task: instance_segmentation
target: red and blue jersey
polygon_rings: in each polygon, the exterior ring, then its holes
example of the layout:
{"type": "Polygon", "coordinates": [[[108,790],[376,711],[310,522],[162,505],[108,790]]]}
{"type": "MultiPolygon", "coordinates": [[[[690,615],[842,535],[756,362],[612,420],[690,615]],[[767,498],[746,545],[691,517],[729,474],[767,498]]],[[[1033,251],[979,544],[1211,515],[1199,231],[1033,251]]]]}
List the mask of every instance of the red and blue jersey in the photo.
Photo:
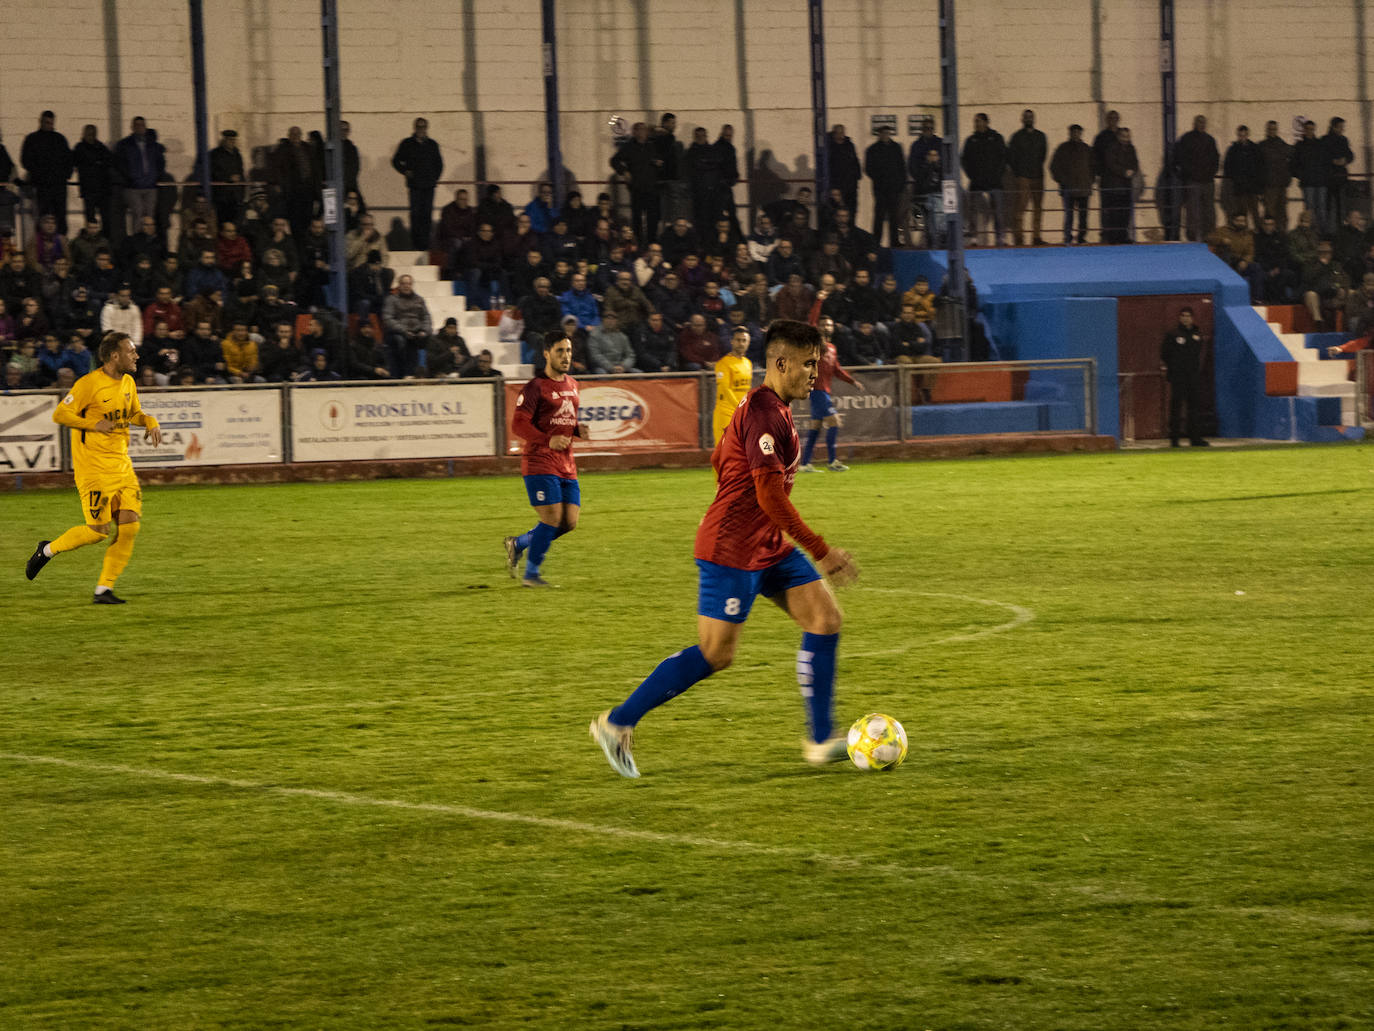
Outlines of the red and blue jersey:
{"type": "Polygon", "coordinates": [[[823,342],[818,364],[817,377],[813,390],[830,393],[832,377],[836,376],[851,384],[855,384],[853,377],[842,368],[839,363],[837,349],[833,342],[827,340],[823,342]]]}
{"type": "Polygon", "coordinates": [[[579,396],[578,384],[572,376],[565,375],[557,381],[540,374],[528,382],[519,394],[511,421],[513,433],[524,441],[521,466],[522,475],[551,475],[566,479],[575,479],[577,474],[572,442],[565,450],[553,450],[548,445],[550,438],[557,435],[576,439],[578,430],[579,396]]]}

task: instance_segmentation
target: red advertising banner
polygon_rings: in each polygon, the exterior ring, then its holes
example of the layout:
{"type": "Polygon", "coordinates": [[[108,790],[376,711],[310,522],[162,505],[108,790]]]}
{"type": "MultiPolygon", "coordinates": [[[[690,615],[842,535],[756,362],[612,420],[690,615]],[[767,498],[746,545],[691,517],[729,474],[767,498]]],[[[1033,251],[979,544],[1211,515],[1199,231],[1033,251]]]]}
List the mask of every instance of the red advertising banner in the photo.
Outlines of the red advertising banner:
{"type": "MultiPolygon", "coordinates": [[[[580,422],[588,429],[589,439],[578,441],[577,450],[581,452],[617,453],[647,450],[673,450],[696,449],[701,447],[700,378],[684,377],[668,379],[608,378],[579,380],[580,422]]],[[[519,454],[522,444],[510,429],[510,419],[524,384],[506,384],[506,405],[509,454],[519,454]]]]}

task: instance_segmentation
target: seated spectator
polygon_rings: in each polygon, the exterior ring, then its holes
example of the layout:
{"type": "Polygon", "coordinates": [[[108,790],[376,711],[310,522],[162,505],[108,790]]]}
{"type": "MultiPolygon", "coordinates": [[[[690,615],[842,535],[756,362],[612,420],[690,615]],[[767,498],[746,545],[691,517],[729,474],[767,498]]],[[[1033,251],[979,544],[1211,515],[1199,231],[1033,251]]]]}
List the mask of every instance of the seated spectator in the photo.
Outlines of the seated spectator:
{"type": "Polygon", "coordinates": [[[103,233],[99,220],[93,218],[87,220],[77,235],[68,241],[68,253],[74,273],[79,276],[86,270],[94,266],[96,253],[101,250],[109,251],[111,247],[110,239],[103,233]]]}
{"type": "Polygon", "coordinates": [[[855,269],[853,280],[845,292],[848,297],[850,324],[854,325],[866,321],[877,325],[884,321],[884,308],[878,292],[870,283],[870,271],[866,268],[855,269]]]}
{"type": "Polygon", "coordinates": [[[40,341],[50,330],[50,326],[37,297],[32,296],[23,298],[19,310],[13,318],[13,336],[17,341],[29,340],[40,341]]]}
{"type": "Polygon", "coordinates": [[[154,323],[159,320],[165,322],[172,337],[179,340],[184,337],[184,323],[181,307],[173,300],[170,288],[163,286],[156,289],[153,301],[143,309],[144,336],[151,336],[154,323]]]}
{"type": "Polygon", "coordinates": [[[542,277],[534,281],[534,292],[518,300],[518,306],[524,321],[524,335],[521,348],[521,361],[526,364],[533,364],[542,351],[542,344],[547,333],[559,328],[563,315],[561,305],[551,291],[549,279],[542,277]]]}
{"type": "Polygon", "coordinates": [[[747,241],[748,251],[753,261],[761,266],[766,263],[778,243],[778,238],[774,230],[774,225],[769,216],[762,214],[757,217],[754,231],[750,235],[747,241]]]}
{"type": "Polygon", "coordinates": [[[640,256],[642,248],[647,253],[647,248],[637,239],[633,229],[630,225],[620,225],[616,235],[618,240],[624,248],[627,259],[634,261],[640,256]]]}
{"type": "Polygon", "coordinates": [[[207,289],[195,295],[183,307],[183,319],[185,324],[193,325],[203,320],[210,322],[214,335],[221,336],[223,331],[223,315],[222,292],[214,289],[207,289]]]}
{"type": "Polygon", "coordinates": [[[726,265],[725,270],[731,289],[740,293],[744,292],[757,274],[764,273],[762,264],[754,260],[748,243],[741,243],[737,245],[733,259],[726,265]]]}
{"type": "Polygon", "coordinates": [[[71,275],[69,259],[64,257],[56,260],[51,271],[43,275],[40,282],[40,300],[50,319],[55,322],[60,316],[62,310],[70,297],[71,290],[76,281],[71,275]]]}
{"type": "Polygon", "coordinates": [[[1317,259],[1319,236],[1314,226],[1314,216],[1310,210],[1304,209],[1299,213],[1297,224],[1288,234],[1289,250],[1299,270],[1317,259]]]}
{"type": "Polygon", "coordinates": [[[68,340],[62,352],[63,358],[62,365],[73,373],[76,379],[89,373],[93,369],[92,352],[87,348],[85,339],[78,335],[73,334],[68,340]]]}
{"type": "Polygon", "coordinates": [[[687,325],[680,330],[678,338],[679,365],[682,371],[699,371],[712,368],[721,355],[718,338],[709,330],[704,315],[692,315],[687,325]]]}
{"type": "Polygon", "coordinates": [[[215,335],[210,320],[188,322],[194,329],[181,341],[182,359],[182,368],[191,370],[197,383],[223,383],[228,374],[221,346],[215,335]]]}
{"type": "Polygon", "coordinates": [[[56,334],[48,333],[41,339],[41,345],[36,352],[37,365],[36,378],[40,387],[47,387],[56,383],[59,371],[65,367],[65,357],[60,340],[56,334]]]}
{"type": "Polygon", "coordinates": [[[216,242],[216,263],[226,275],[231,275],[241,267],[244,262],[252,262],[254,256],[249,242],[239,235],[235,222],[225,222],[221,224],[218,238],[216,242]]]}
{"type": "Polygon", "coordinates": [[[571,289],[574,270],[570,262],[564,259],[558,259],[548,274],[551,289],[557,297],[571,289]]]}
{"type": "Polygon", "coordinates": [[[311,219],[307,233],[300,245],[301,264],[295,283],[294,296],[297,303],[304,307],[318,307],[326,304],[325,292],[331,277],[332,240],[325,230],[323,220],[317,217],[311,219]]]}
{"type": "MultiPolygon", "coordinates": [[[[665,264],[662,246],[654,242],[648,246],[645,254],[635,259],[633,265],[635,278],[639,286],[647,291],[651,286],[660,281],[669,269],[665,264]]],[[[626,254],[630,253],[627,247],[626,254]]]]}
{"type": "MultiPolygon", "coordinates": [[[[803,321],[807,320],[814,298],[813,289],[804,283],[800,275],[794,273],[789,276],[787,283],[773,295],[774,313],[776,318],[803,321]]],[[[750,307],[747,301],[744,305],[748,318],[750,307]]]]}
{"type": "Polygon", "coordinates": [[[379,252],[383,265],[389,261],[389,252],[383,235],[377,230],[374,217],[370,214],[363,214],[359,216],[358,228],[346,233],[346,263],[350,270],[358,268],[368,261],[371,251],[379,252]]]}
{"type": "Polygon", "coordinates": [[[694,297],[704,292],[704,287],[708,277],[708,270],[697,254],[688,252],[674,269],[678,274],[682,286],[694,297]]]}
{"type": "Polygon", "coordinates": [[[672,372],[678,369],[678,335],[665,321],[661,313],[653,310],[639,329],[636,338],[636,366],[644,372],[672,372]]]}
{"type": "Polygon", "coordinates": [[[39,384],[35,342],[30,340],[20,344],[10,358],[6,368],[6,390],[23,389],[38,389],[39,384]]]}
{"type": "Polygon", "coordinates": [[[127,334],[136,347],[141,345],[143,337],[143,326],[141,312],[133,303],[130,288],[126,285],[118,288],[113,296],[106,303],[101,310],[100,329],[102,333],[115,331],[127,334]]]}
{"type": "Polygon", "coordinates": [[[478,223],[477,235],[467,242],[460,253],[458,261],[458,271],[460,278],[467,283],[467,296],[472,306],[490,309],[497,299],[508,291],[505,263],[506,252],[494,226],[488,221],[483,220],[478,223]]]}
{"type": "Polygon", "coordinates": [[[452,265],[455,255],[465,242],[473,237],[476,231],[476,209],[469,204],[469,195],[466,189],[459,188],[455,191],[454,200],[442,208],[434,243],[434,248],[447,255],[447,265],[452,265]]]}
{"type": "Polygon", "coordinates": [[[589,367],[594,374],[609,374],[636,373],[640,371],[634,364],[635,356],[628,337],[620,328],[619,320],[615,312],[609,310],[604,313],[600,325],[594,326],[588,331],[587,344],[589,367]]]}
{"type": "MultiPolygon", "coordinates": [[[[205,251],[215,252],[218,244],[217,238],[210,230],[207,222],[203,219],[196,219],[191,223],[189,228],[183,235],[178,248],[178,258],[183,268],[190,269],[199,264],[201,253],[205,251]]],[[[140,250],[154,247],[153,240],[160,244],[154,219],[152,226],[148,226],[149,218],[144,218],[144,240],[139,246],[140,250]],[[152,229],[151,235],[146,231],[152,229]]],[[[132,262],[134,255],[130,253],[128,261],[132,262]]]]}
{"type": "Polygon", "coordinates": [[[1341,225],[1337,229],[1332,240],[1334,257],[1343,267],[1349,280],[1353,283],[1359,281],[1363,275],[1365,258],[1369,251],[1371,242],[1364,215],[1358,208],[1352,208],[1341,225]]]}
{"type": "Polygon", "coordinates": [[[560,217],[555,219],[552,230],[544,239],[544,252],[546,260],[555,261],[561,257],[574,262],[584,256],[582,243],[570,233],[567,220],[560,217]]]}
{"type": "Polygon", "coordinates": [[[257,305],[261,298],[261,280],[257,277],[252,261],[244,261],[239,267],[228,294],[226,307],[231,318],[240,317],[252,324],[257,322],[257,305]]]}
{"type": "Polygon", "coordinates": [[[700,245],[697,235],[686,218],[680,217],[673,220],[670,225],[666,225],[659,237],[657,242],[664,261],[674,268],[678,266],[687,254],[700,252],[700,245]]]}
{"type": "Polygon", "coordinates": [[[306,364],[304,353],[295,338],[295,329],[290,323],[280,323],[274,327],[272,336],[267,339],[261,352],[262,375],[267,382],[275,383],[292,382],[299,378],[306,364]]]}
{"type": "Polygon", "coordinates": [[[799,216],[805,221],[809,221],[813,198],[811,188],[802,186],[797,189],[795,198],[781,198],[764,205],[764,211],[778,231],[779,239],[782,235],[781,228],[791,224],[799,216]]]}
{"type": "Polygon", "coordinates": [[[792,243],[796,255],[805,260],[817,250],[818,243],[816,234],[809,224],[809,215],[799,212],[794,212],[789,222],[783,223],[779,233],[779,239],[785,239],[792,243]]]}
{"type": "Polygon", "coordinates": [[[1218,228],[1207,240],[1210,249],[1249,283],[1251,303],[1256,305],[1262,299],[1264,284],[1264,272],[1254,261],[1254,237],[1248,226],[1244,212],[1232,216],[1229,225],[1218,228]]]}
{"type": "Polygon", "coordinates": [[[101,250],[95,255],[94,264],[86,269],[80,279],[87,286],[91,300],[98,305],[103,305],[124,280],[119,270],[115,265],[112,254],[107,250],[101,250]]]}
{"type": "Polygon", "coordinates": [[[319,382],[336,381],[342,378],[340,374],[329,367],[327,352],[321,348],[317,348],[311,351],[310,363],[304,371],[298,377],[298,382],[319,382]]]}
{"type": "Polygon", "coordinates": [[[615,282],[605,290],[602,302],[603,311],[608,314],[613,313],[617,316],[618,325],[626,335],[634,335],[639,327],[647,317],[651,309],[650,301],[641,288],[635,284],[633,275],[626,269],[618,273],[615,282]]]}
{"type": "Polygon", "coordinates": [[[729,218],[722,216],[716,219],[710,231],[700,243],[700,253],[706,256],[718,256],[727,261],[733,257],[739,244],[743,242],[729,218]]]}
{"type": "Polygon", "coordinates": [[[214,251],[204,250],[199,253],[196,264],[187,272],[185,283],[187,293],[191,295],[203,294],[209,290],[225,295],[228,291],[227,279],[216,263],[214,251]]]}
{"type": "Polygon", "coordinates": [[[263,257],[269,249],[276,249],[281,253],[284,265],[291,271],[293,279],[300,267],[299,252],[287,219],[283,217],[274,217],[271,222],[270,234],[254,246],[254,253],[263,257]]]}
{"type": "Polygon", "coordinates": [[[529,217],[533,231],[541,236],[552,232],[555,219],[559,216],[560,210],[555,203],[552,183],[542,182],[537,184],[535,197],[525,206],[524,213],[529,217]]]}
{"type": "Polygon", "coordinates": [[[667,325],[675,331],[680,330],[690,319],[693,309],[692,296],[680,285],[680,278],[676,272],[670,271],[664,276],[660,285],[645,292],[652,306],[663,315],[667,325]]]}
{"type": "Polygon", "coordinates": [[[506,264],[508,268],[516,263],[530,248],[543,248],[544,237],[533,231],[530,217],[523,213],[516,216],[515,228],[501,237],[506,264]]]}
{"type": "Polygon", "coordinates": [[[888,273],[883,276],[878,289],[878,299],[881,310],[881,322],[889,326],[897,321],[900,315],[902,301],[895,274],[888,273]]]}
{"type": "MultiPolygon", "coordinates": [[[[742,310],[745,323],[760,329],[767,326],[776,316],[774,292],[770,291],[766,278],[761,274],[755,276],[754,280],[743,294],[737,296],[736,303],[742,310]]],[[[789,273],[789,282],[792,276],[796,276],[799,284],[803,279],[799,272],[789,273]]]]}
{"type": "MultiPolygon", "coordinates": [[[[271,335],[276,324],[283,322],[288,322],[295,326],[297,315],[301,312],[297,305],[280,297],[278,289],[270,283],[262,287],[262,293],[257,306],[257,330],[265,338],[271,335]]],[[[217,299],[218,295],[212,293],[211,300],[217,299]]]]}
{"type": "Polygon", "coordinates": [[[742,329],[750,334],[749,353],[762,354],[763,334],[760,328],[745,321],[743,309],[737,305],[727,309],[725,320],[718,327],[717,334],[722,351],[728,351],[731,346],[730,342],[735,332],[742,329]]]}
{"type": "Polygon", "coordinates": [[[9,314],[5,300],[0,297],[0,346],[7,348],[11,347],[15,340],[14,318],[9,314]]]}
{"type": "Polygon", "coordinates": [[[498,331],[498,340],[502,343],[517,343],[524,338],[525,330],[523,318],[518,308],[513,304],[508,304],[503,310],[497,327],[498,331]]]}
{"type": "Polygon", "coordinates": [[[365,320],[373,313],[379,313],[391,291],[395,271],[383,265],[383,252],[374,249],[367,254],[365,263],[349,272],[348,286],[351,310],[365,320]]]}
{"type": "Polygon", "coordinates": [[[612,223],[606,219],[602,218],[596,220],[592,232],[584,242],[581,253],[593,261],[604,262],[609,256],[613,248],[620,247],[623,256],[624,247],[612,227],[612,223]]]}
{"type": "Polygon", "coordinates": [[[432,330],[432,321],[426,302],[414,291],[413,278],[409,275],[402,275],[397,282],[397,291],[386,299],[382,312],[382,322],[387,346],[390,353],[392,374],[397,378],[412,377],[424,371],[421,355],[425,353],[432,330]]]}
{"type": "Polygon", "coordinates": [[[360,320],[355,331],[350,337],[347,352],[347,365],[346,378],[354,380],[385,379],[390,378],[390,372],[387,367],[389,359],[385,346],[377,338],[372,325],[369,320],[360,320]]]}
{"type": "Polygon", "coordinates": [[[503,198],[501,187],[495,184],[488,184],[483,198],[479,201],[476,217],[479,224],[485,222],[491,225],[494,233],[498,238],[508,235],[513,231],[516,224],[516,218],[513,207],[503,198]]]}
{"type": "Polygon", "coordinates": [[[594,228],[594,223],[588,220],[592,211],[585,206],[581,192],[575,190],[567,192],[561,214],[567,223],[569,233],[580,241],[584,243],[594,228]]]}
{"type": "Polygon", "coordinates": [[[808,267],[808,282],[818,284],[824,275],[829,274],[839,282],[848,282],[853,277],[853,266],[840,252],[839,238],[833,234],[825,237],[822,243],[820,252],[814,255],[808,267]]]}
{"type": "Polygon", "coordinates": [[[152,371],[156,385],[165,386],[170,385],[181,362],[179,343],[170,335],[167,323],[161,320],[156,320],[153,325],[153,333],[145,338],[138,350],[140,367],[152,371]]]}
{"type": "MultiPolygon", "coordinates": [[[[891,328],[889,353],[894,364],[940,364],[940,359],[930,354],[933,338],[928,328],[917,320],[917,309],[913,304],[903,304],[898,322],[891,328]]],[[[924,376],[919,378],[916,385],[922,402],[929,403],[932,397],[933,377],[924,376]]]]}
{"type": "Polygon", "coordinates": [[[1345,307],[1343,331],[1353,337],[1374,337],[1374,272],[1367,272],[1362,275],[1361,287],[1357,290],[1353,290],[1348,294],[1345,307]]]}
{"type": "Polygon", "coordinates": [[[134,302],[141,308],[152,302],[155,291],[155,280],[156,274],[150,259],[147,255],[139,255],[126,280],[130,286],[134,302]]]}
{"type": "Polygon", "coordinates": [[[24,298],[31,296],[37,297],[42,295],[42,277],[29,266],[23,253],[16,251],[11,254],[6,265],[0,269],[0,298],[5,301],[12,314],[18,311],[24,298]]]}
{"type": "Polygon", "coordinates": [[[769,285],[778,286],[786,283],[790,275],[795,274],[804,276],[804,269],[802,261],[794,252],[792,240],[779,239],[765,263],[766,274],[769,285]]]}
{"type": "Polygon", "coordinates": [[[468,350],[467,342],[458,331],[458,320],[454,318],[447,318],[437,332],[429,340],[428,350],[429,355],[425,363],[425,372],[435,379],[453,378],[461,374],[472,361],[472,352],[468,350]]]}
{"type": "Polygon", "coordinates": [[[547,277],[552,263],[546,264],[542,250],[535,248],[530,248],[523,257],[522,262],[510,271],[508,278],[512,297],[517,299],[533,293],[534,280],[547,277]]]}
{"type": "Polygon", "coordinates": [[[601,314],[595,297],[586,287],[586,276],[581,274],[573,274],[571,288],[559,296],[559,300],[564,315],[576,318],[578,327],[584,329],[597,325],[601,322],[601,314]]]}
{"type": "Polygon", "coordinates": [[[852,224],[849,208],[841,208],[836,213],[836,223],[834,234],[839,244],[839,253],[853,268],[866,267],[873,271],[877,270],[879,244],[876,238],[865,230],[852,224]]]}
{"type": "Polygon", "coordinates": [[[918,276],[912,287],[901,296],[901,303],[905,305],[910,304],[915,308],[917,320],[926,323],[933,323],[935,317],[937,297],[931,290],[928,280],[925,276],[918,276]]]}
{"type": "Polygon", "coordinates": [[[1349,288],[1349,282],[1344,270],[1334,259],[1332,243],[1323,239],[1317,247],[1317,259],[1303,268],[1301,286],[1303,301],[1317,326],[1324,327],[1334,322],[1335,313],[1344,309],[1349,288]]]}
{"type": "Polygon", "coordinates": [[[154,292],[160,287],[165,286],[171,290],[173,300],[180,305],[187,296],[184,286],[184,273],[175,255],[166,255],[156,269],[153,279],[154,292]]]}
{"type": "Polygon", "coordinates": [[[501,372],[493,367],[493,356],[490,350],[484,348],[465,368],[460,374],[464,378],[501,378],[501,372]]]}
{"type": "Polygon", "coordinates": [[[282,251],[275,247],[269,247],[263,254],[262,263],[258,270],[258,277],[263,287],[276,286],[280,296],[284,301],[292,301],[294,297],[294,282],[295,274],[287,265],[282,251]]]}
{"type": "Polygon", "coordinates": [[[56,218],[53,214],[44,214],[39,219],[36,231],[25,247],[25,253],[28,265],[43,274],[51,273],[56,260],[69,257],[68,245],[65,237],[58,232],[56,218]]]}
{"type": "Polygon", "coordinates": [[[850,351],[855,365],[879,366],[885,363],[887,355],[881,338],[876,334],[874,324],[871,320],[861,319],[855,321],[850,341],[850,351]]]}
{"type": "Polygon", "coordinates": [[[242,322],[235,322],[232,327],[229,335],[221,341],[221,352],[225,377],[229,383],[264,382],[260,372],[260,362],[257,344],[249,334],[249,326],[242,322]]]}
{"type": "Polygon", "coordinates": [[[717,332],[725,318],[726,304],[722,297],[719,284],[713,281],[708,281],[705,285],[705,292],[697,299],[692,308],[692,312],[701,314],[706,317],[708,328],[713,332],[717,332]]]}
{"type": "Polygon", "coordinates": [[[329,359],[328,364],[330,369],[337,371],[346,364],[342,353],[343,349],[341,328],[334,319],[324,312],[311,313],[307,321],[305,331],[300,337],[299,344],[302,353],[308,357],[317,349],[324,350],[329,359]]]}
{"type": "Polygon", "coordinates": [[[589,361],[587,349],[587,330],[578,326],[576,316],[569,315],[563,317],[560,327],[573,345],[573,358],[572,371],[579,375],[589,372],[589,361]]]}
{"type": "MultiPolygon", "coordinates": [[[[89,350],[91,339],[99,332],[100,309],[90,299],[87,287],[78,283],[72,289],[68,304],[63,308],[56,327],[58,332],[70,340],[73,336],[80,337],[89,350]]],[[[1,340],[4,333],[0,333],[1,340]]]]}

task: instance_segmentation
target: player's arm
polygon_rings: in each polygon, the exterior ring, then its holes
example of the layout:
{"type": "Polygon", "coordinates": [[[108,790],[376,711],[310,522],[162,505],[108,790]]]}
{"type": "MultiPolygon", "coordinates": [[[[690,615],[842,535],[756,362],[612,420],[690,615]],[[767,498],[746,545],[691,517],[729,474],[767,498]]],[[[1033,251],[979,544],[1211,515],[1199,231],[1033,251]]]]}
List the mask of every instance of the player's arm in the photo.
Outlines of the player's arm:
{"type": "Polygon", "coordinates": [[[512,431],[523,441],[548,447],[551,435],[538,427],[534,421],[541,395],[537,382],[531,381],[519,394],[516,407],[512,417],[512,431]]]}
{"type": "Polygon", "coordinates": [[[142,410],[136,387],[131,391],[131,405],[132,413],[130,417],[130,422],[135,425],[143,426],[145,430],[144,439],[155,447],[160,445],[162,437],[158,420],[153,416],[142,410]]]}
{"type": "Polygon", "coordinates": [[[84,389],[79,382],[58,404],[53,413],[53,422],[78,430],[108,432],[113,429],[113,424],[102,416],[82,414],[90,403],[89,391],[84,389]]]}
{"type": "Polygon", "coordinates": [[[841,586],[857,579],[858,571],[850,555],[844,549],[827,545],[823,538],[807,525],[787,495],[781,471],[767,468],[754,468],[752,472],[756,494],[760,507],[775,526],[810,554],[816,561],[822,573],[841,586]]]}
{"type": "Polygon", "coordinates": [[[834,373],[836,376],[852,385],[857,385],[856,381],[837,361],[834,367],[834,373]]]}

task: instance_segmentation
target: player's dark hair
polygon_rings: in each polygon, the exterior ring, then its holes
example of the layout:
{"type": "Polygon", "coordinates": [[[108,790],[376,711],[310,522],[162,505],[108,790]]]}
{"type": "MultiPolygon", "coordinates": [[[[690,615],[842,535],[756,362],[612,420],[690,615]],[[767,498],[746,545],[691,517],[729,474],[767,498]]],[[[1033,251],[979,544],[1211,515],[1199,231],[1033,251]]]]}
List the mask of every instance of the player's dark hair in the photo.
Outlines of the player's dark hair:
{"type": "Polygon", "coordinates": [[[571,335],[561,328],[547,331],[544,335],[541,347],[541,352],[545,357],[545,362],[535,364],[534,374],[536,378],[546,376],[547,362],[547,353],[565,339],[571,340],[571,335]]]}
{"type": "Polygon", "coordinates": [[[123,341],[130,339],[127,333],[112,330],[107,332],[102,336],[98,351],[99,362],[103,365],[117,354],[123,341]]]}
{"type": "Polygon", "coordinates": [[[784,347],[808,351],[821,349],[822,339],[819,328],[797,320],[777,319],[770,324],[765,332],[765,353],[771,359],[784,347]]]}

